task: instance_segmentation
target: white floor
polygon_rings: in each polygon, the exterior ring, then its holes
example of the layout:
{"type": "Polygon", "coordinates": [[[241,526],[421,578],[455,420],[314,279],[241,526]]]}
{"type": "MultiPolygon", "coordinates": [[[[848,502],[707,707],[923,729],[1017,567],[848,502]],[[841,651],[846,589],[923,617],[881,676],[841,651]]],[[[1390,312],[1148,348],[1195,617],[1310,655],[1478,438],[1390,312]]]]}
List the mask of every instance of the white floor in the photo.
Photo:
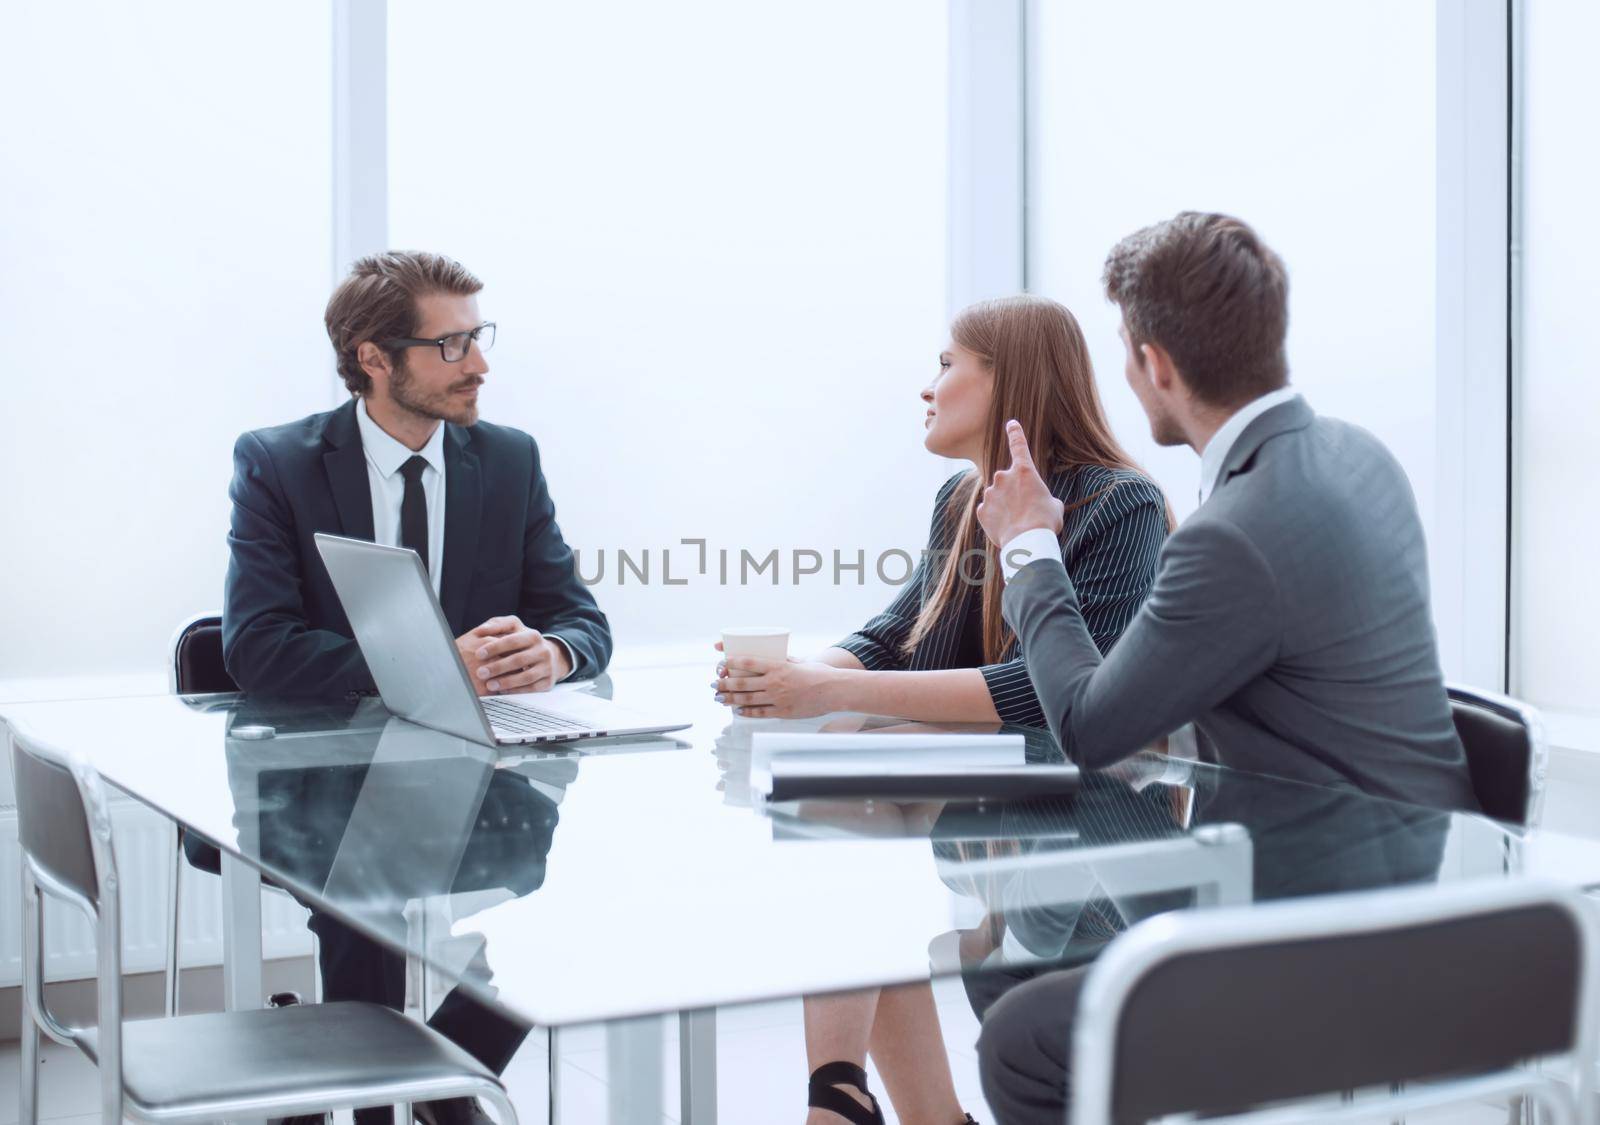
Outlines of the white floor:
{"type": "MultiPolygon", "coordinates": [[[[805,1115],[806,1066],[800,1002],[786,1001],[721,1011],[718,1015],[718,1120],[732,1125],[754,1122],[803,1122],[805,1115]]],[[[562,1033],[561,1107],[563,1125],[588,1125],[610,1121],[604,1033],[597,1027],[562,1033]]],[[[981,1097],[974,1044],[979,1029],[958,979],[936,984],[940,1015],[957,1090],[967,1111],[980,1121],[993,1122],[981,1097]]],[[[507,1078],[523,1121],[540,1122],[546,1097],[543,1044],[530,1043],[514,1061],[507,1078]]],[[[665,1033],[666,1047],[663,1069],[662,1123],[680,1120],[675,1021],[669,1021],[665,1033]]],[[[872,1074],[873,1091],[882,1096],[882,1082],[872,1074]]],[[[889,1121],[897,1120],[885,1100],[885,1114],[889,1121]]]]}

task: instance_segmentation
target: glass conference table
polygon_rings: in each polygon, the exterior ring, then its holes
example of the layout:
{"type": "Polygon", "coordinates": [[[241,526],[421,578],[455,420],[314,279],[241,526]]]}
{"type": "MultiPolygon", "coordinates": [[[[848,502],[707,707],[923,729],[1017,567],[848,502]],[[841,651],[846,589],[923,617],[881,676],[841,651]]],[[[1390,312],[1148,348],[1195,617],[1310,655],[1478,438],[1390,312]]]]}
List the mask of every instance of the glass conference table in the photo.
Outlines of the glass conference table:
{"type": "MultiPolygon", "coordinates": [[[[794,722],[737,720],[710,698],[711,659],[702,665],[630,670],[564,689],[599,691],[642,710],[693,719],[693,727],[667,736],[583,743],[564,753],[489,748],[397,720],[374,699],[315,704],[228,695],[142,697],[3,705],[0,716],[25,736],[87,760],[110,782],[223,851],[226,1001],[235,1008],[261,1005],[260,876],[428,967],[430,975],[532,1024],[553,1029],[608,1020],[661,1028],[629,1017],[677,1013],[683,1122],[715,1121],[717,1007],[960,973],[976,1004],[1033,971],[1086,962],[1124,927],[1158,911],[1525,873],[1586,885],[1600,883],[1600,844],[1221,768],[1149,752],[1091,778],[1074,797],[983,803],[828,799],[764,805],[750,795],[751,734],[766,730],[945,730],[850,714],[794,722]]],[[[608,1035],[614,1081],[633,1086],[610,1101],[619,1118],[660,1121],[662,1046],[608,1035]]],[[[1026,732],[1028,761],[1060,760],[1047,732],[1026,732]]]]}

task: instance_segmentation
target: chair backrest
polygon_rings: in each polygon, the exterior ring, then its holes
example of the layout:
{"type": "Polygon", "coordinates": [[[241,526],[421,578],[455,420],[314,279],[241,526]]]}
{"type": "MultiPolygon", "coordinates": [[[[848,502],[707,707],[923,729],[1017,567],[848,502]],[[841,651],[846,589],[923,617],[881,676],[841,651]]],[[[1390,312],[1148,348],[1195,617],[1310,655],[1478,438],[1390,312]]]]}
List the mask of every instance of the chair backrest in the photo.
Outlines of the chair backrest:
{"type": "MultiPolygon", "coordinates": [[[[82,899],[84,904],[97,910],[101,904],[104,873],[99,868],[91,823],[92,814],[73,764],[13,733],[11,741],[20,841],[23,853],[35,869],[57,885],[82,899]]],[[[101,809],[101,824],[109,824],[101,809]]]]}
{"type": "Polygon", "coordinates": [[[172,644],[172,664],[170,686],[178,694],[198,694],[234,692],[239,690],[224,664],[221,619],[218,615],[200,615],[182,623],[174,633],[172,644]]]}
{"type": "Polygon", "coordinates": [[[15,783],[22,859],[23,1016],[62,1042],[75,1042],[96,1060],[104,1105],[119,1106],[122,1100],[122,972],[120,895],[110,816],[101,780],[93,769],[34,740],[13,726],[8,736],[15,783]],[[97,1018],[93,1032],[63,1023],[49,1010],[43,983],[43,914],[41,896],[58,898],[82,909],[93,925],[97,955],[97,1018]]]}
{"type": "Polygon", "coordinates": [[[1507,697],[1459,685],[1448,686],[1454,724],[1465,751],[1474,790],[1483,811],[1495,819],[1527,827],[1536,826],[1541,808],[1548,751],[1543,737],[1542,724],[1535,709],[1507,697]]]}
{"type": "Polygon", "coordinates": [[[1178,1113],[1213,1114],[1389,1083],[1500,1073],[1531,1057],[1571,1053],[1586,1077],[1593,1052],[1595,925],[1579,895],[1556,885],[1508,880],[1323,897],[1251,907],[1167,914],[1138,925],[1117,939],[1092,968],[1080,997],[1073,1048],[1074,1123],[1139,1122],[1178,1113]]]}

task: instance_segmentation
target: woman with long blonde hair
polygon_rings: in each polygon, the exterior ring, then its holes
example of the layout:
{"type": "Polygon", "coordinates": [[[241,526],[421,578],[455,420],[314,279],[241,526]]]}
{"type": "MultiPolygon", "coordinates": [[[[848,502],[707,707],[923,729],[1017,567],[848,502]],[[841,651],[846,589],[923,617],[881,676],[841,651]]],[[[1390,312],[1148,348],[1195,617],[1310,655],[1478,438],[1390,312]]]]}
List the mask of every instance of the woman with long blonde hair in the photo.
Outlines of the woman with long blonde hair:
{"type": "MultiPolygon", "coordinates": [[[[1066,511],[1059,545],[1085,620],[1102,653],[1110,650],[1143,601],[1155,577],[1157,555],[1172,522],[1164,496],[1114,439],[1104,414],[1083,334],[1071,312],[1056,301],[1025,295],[978,303],[956,316],[934,380],[920,395],[927,406],[925,446],[932,453],[973,463],[947,481],[936,496],[927,553],[888,610],[812,660],[738,662],[733,670],[718,666],[717,697],[745,717],[803,717],[842,710],[936,722],[1002,722],[1043,728],[1047,724],[1018,647],[1001,614],[1002,565],[997,545],[987,541],[975,515],[984,482],[1010,463],[1005,424],[1020,421],[1040,472],[1066,511]]],[[[956,1097],[930,987],[913,985],[807,999],[807,1044],[812,1073],[809,1124],[882,1121],[861,1069],[870,1050],[900,1120],[908,1125],[957,1125],[965,1116],[956,1097]]]]}

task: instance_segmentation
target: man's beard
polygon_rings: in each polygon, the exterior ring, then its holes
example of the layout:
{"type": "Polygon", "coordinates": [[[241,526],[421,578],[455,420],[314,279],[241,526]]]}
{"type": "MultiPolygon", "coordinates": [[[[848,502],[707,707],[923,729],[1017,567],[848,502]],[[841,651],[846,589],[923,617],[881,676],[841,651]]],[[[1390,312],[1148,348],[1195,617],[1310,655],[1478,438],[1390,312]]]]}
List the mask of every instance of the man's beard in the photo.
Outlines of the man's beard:
{"type": "Polygon", "coordinates": [[[464,426],[474,425],[480,416],[476,402],[467,402],[456,397],[458,391],[480,385],[482,380],[470,376],[454,383],[444,391],[426,392],[415,386],[414,375],[403,359],[394,369],[389,382],[389,394],[396,404],[416,415],[433,420],[440,420],[464,426]]]}
{"type": "Polygon", "coordinates": [[[1147,410],[1152,437],[1156,444],[1163,447],[1169,447],[1187,444],[1188,439],[1182,428],[1172,416],[1166,413],[1147,410]]]}
{"type": "Polygon", "coordinates": [[[1161,447],[1174,447],[1188,444],[1188,437],[1182,429],[1173,419],[1164,416],[1159,419],[1152,420],[1152,431],[1155,442],[1161,447]]]}

